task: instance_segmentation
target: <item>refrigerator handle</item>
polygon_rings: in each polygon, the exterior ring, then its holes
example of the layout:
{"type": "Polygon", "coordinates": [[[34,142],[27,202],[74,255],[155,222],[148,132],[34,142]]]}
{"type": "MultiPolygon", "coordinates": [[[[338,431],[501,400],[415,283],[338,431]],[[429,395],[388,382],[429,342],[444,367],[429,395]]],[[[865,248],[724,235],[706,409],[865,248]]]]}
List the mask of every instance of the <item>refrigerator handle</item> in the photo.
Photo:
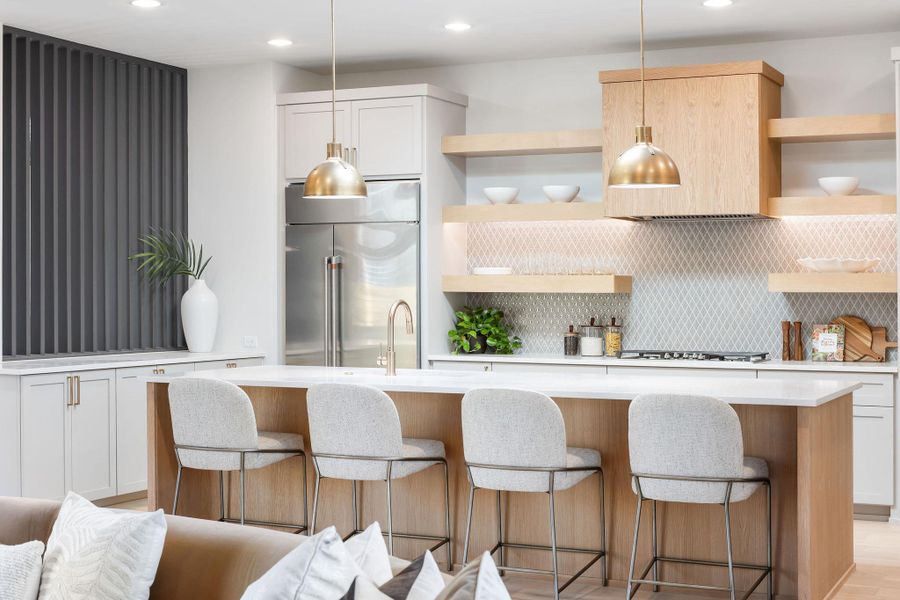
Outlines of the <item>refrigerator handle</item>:
{"type": "Polygon", "coordinates": [[[340,305],[340,273],[342,261],[341,256],[330,256],[325,258],[325,360],[326,366],[340,366],[340,334],[341,330],[340,323],[341,316],[340,305]]]}

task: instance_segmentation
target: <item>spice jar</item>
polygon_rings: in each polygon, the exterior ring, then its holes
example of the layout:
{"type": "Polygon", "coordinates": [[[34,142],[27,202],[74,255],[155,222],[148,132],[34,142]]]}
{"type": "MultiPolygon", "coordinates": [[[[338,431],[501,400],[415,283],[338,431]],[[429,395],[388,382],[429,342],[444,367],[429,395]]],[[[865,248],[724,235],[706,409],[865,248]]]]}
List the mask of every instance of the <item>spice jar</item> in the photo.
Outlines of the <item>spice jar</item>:
{"type": "Polygon", "coordinates": [[[578,356],[579,350],[579,335],[575,330],[574,325],[570,325],[568,331],[564,336],[564,356],[578,356]]]}
{"type": "Polygon", "coordinates": [[[596,319],[591,316],[590,324],[581,326],[581,352],[582,356],[604,356],[604,329],[602,324],[596,324],[596,319]]]}
{"type": "Polygon", "coordinates": [[[622,326],[617,321],[615,317],[613,317],[609,326],[605,327],[605,353],[607,357],[611,357],[620,358],[622,351],[622,343],[623,339],[622,326]]]}

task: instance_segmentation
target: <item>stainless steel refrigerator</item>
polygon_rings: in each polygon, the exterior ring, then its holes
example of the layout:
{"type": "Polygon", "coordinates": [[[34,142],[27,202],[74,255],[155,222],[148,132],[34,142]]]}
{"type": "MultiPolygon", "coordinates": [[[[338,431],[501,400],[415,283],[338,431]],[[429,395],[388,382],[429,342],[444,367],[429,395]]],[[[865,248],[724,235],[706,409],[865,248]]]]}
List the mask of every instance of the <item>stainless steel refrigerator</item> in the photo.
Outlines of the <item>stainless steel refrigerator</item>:
{"type": "Polygon", "coordinates": [[[416,334],[406,335],[402,317],[395,336],[398,367],[415,368],[419,366],[419,209],[420,185],[418,181],[394,181],[390,182],[368,182],[368,198],[342,200],[303,199],[303,184],[288,185],[285,192],[286,236],[285,260],[286,278],[286,364],[297,365],[375,367],[378,356],[386,348],[388,311],[393,302],[404,298],[413,310],[416,334]]]}

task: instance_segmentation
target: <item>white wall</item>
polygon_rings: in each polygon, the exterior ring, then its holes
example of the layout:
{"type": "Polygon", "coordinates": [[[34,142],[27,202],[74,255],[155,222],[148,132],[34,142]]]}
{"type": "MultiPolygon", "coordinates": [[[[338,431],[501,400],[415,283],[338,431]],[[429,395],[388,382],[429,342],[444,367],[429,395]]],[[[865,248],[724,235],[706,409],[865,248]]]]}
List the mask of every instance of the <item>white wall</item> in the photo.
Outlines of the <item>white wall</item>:
{"type": "MultiPolygon", "coordinates": [[[[468,95],[467,128],[469,133],[601,127],[601,88],[596,77],[599,70],[633,68],[639,63],[636,53],[615,54],[477,64],[342,75],[338,82],[343,88],[410,83],[431,83],[468,95]]],[[[900,32],[880,34],[654,51],[647,54],[647,66],[658,66],[763,59],[785,74],[786,80],[782,95],[784,116],[894,112],[894,90],[889,48],[900,45],[900,32]]],[[[864,188],[893,194],[895,177],[893,145],[889,142],[861,142],[846,144],[793,145],[784,148],[784,189],[786,193],[815,192],[816,178],[826,174],[859,174],[864,188]]],[[[551,183],[580,183],[584,199],[597,199],[603,196],[599,154],[542,157],[516,157],[469,159],[468,164],[468,200],[482,201],[481,188],[490,185],[519,185],[524,201],[541,199],[540,185],[551,183]]]]}
{"type": "Polygon", "coordinates": [[[213,257],[205,278],[219,299],[219,326],[214,350],[242,350],[243,336],[255,336],[269,363],[281,363],[280,342],[281,336],[277,320],[280,294],[279,279],[283,242],[281,194],[277,184],[277,136],[275,95],[280,92],[319,89],[323,85],[321,76],[270,62],[236,66],[193,69],[188,72],[188,140],[189,234],[213,257]]]}

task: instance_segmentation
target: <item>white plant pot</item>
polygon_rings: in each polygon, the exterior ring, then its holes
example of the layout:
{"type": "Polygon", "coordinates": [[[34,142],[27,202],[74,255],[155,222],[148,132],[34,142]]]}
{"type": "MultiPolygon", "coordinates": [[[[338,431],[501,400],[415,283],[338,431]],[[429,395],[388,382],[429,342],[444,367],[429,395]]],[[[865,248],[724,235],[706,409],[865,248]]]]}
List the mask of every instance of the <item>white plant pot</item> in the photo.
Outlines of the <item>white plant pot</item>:
{"type": "Polygon", "coordinates": [[[218,315],[218,300],[214,293],[209,289],[204,280],[200,279],[193,281],[181,301],[181,312],[183,329],[189,352],[208,352],[212,350],[216,334],[218,315]]]}

